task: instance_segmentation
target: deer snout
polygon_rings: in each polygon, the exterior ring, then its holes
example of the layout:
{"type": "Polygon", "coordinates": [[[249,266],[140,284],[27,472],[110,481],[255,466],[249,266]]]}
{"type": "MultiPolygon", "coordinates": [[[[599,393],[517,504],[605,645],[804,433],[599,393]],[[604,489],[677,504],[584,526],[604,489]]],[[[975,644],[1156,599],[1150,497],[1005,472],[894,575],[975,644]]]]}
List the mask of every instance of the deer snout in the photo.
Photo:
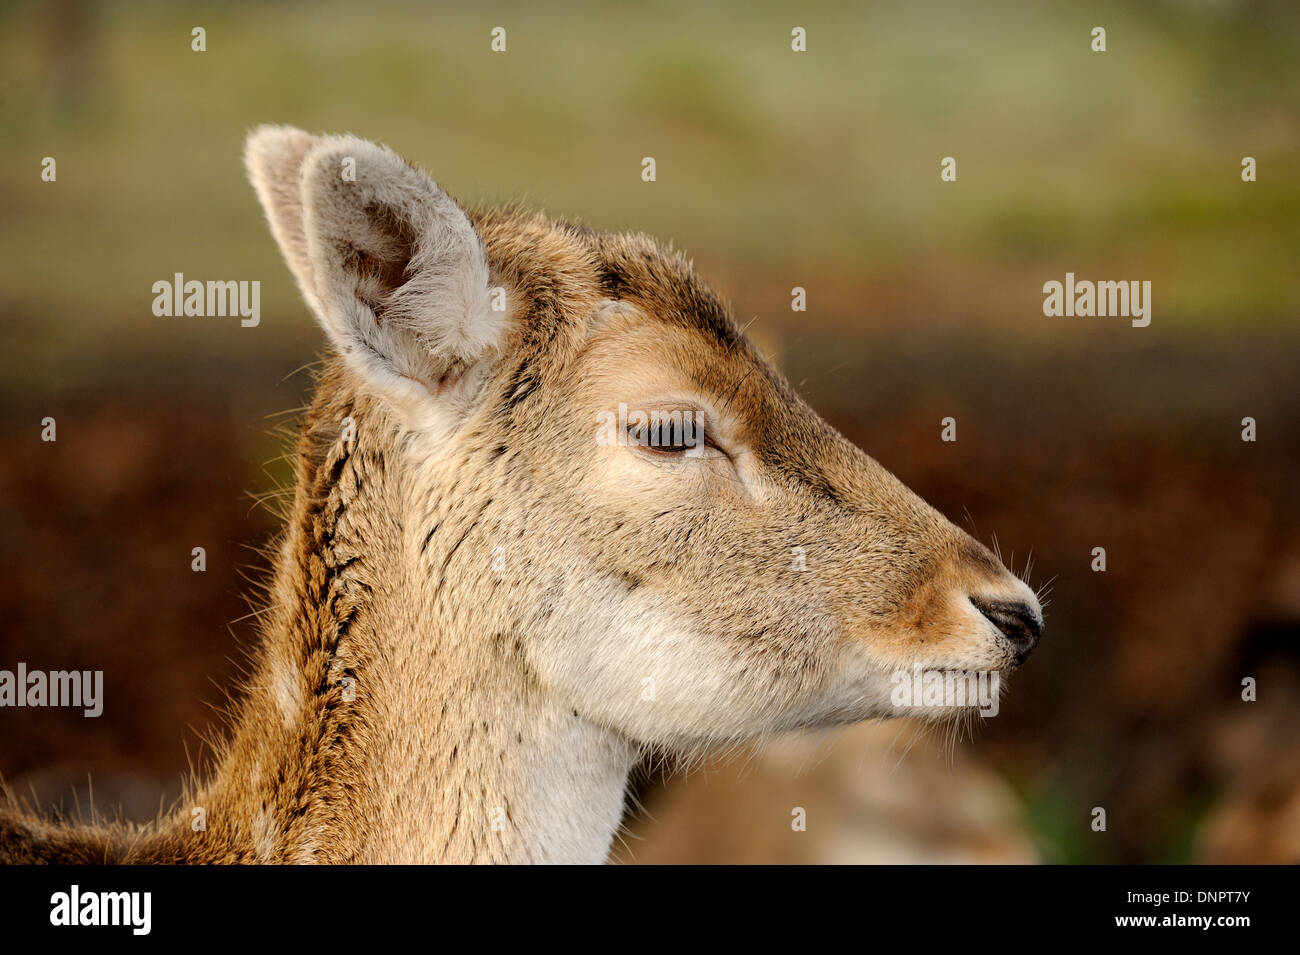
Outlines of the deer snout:
{"type": "Polygon", "coordinates": [[[1043,625],[1041,608],[1036,597],[1031,594],[1021,599],[988,599],[973,595],[968,598],[970,602],[1000,633],[1014,653],[1017,667],[1026,660],[1039,641],[1043,625]]]}

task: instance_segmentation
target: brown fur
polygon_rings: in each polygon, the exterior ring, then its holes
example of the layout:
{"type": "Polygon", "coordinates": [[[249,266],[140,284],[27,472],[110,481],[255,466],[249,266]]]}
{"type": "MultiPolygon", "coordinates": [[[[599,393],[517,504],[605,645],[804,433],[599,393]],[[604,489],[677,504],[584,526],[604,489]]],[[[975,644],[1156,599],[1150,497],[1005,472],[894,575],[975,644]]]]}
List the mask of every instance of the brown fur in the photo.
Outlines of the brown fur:
{"type": "Polygon", "coordinates": [[[173,815],[154,826],[69,830],[11,810],[0,811],[0,860],[162,862],[599,861],[618,822],[626,770],[646,748],[686,753],[782,730],[884,716],[878,693],[894,667],[1014,670],[1017,653],[966,597],[1017,601],[1038,614],[1033,596],[999,562],[818,417],[736,328],[726,307],[680,255],[643,236],[604,234],[513,208],[482,212],[463,230],[434,184],[369,143],[265,129],[250,139],[250,169],[288,263],[339,354],[326,363],[298,441],[295,497],[276,565],[253,674],[208,782],[194,784],[173,815]],[[724,453],[691,462],[639,448],[596,446],[595,415],[617,404],[698,403],[724,453]],[[478,286],[447,292],[427,263],[472,274],[478,254],[510,303],[500,335],[472,327],[478,286]],[[361,153],[365,202],[329,176],[340,154],[361,153]],[[808,571],[791,571],[793,547],[806,548],[808,571]],[[191,830],[192,807],[205,808],[207,830],[191,830]]]}

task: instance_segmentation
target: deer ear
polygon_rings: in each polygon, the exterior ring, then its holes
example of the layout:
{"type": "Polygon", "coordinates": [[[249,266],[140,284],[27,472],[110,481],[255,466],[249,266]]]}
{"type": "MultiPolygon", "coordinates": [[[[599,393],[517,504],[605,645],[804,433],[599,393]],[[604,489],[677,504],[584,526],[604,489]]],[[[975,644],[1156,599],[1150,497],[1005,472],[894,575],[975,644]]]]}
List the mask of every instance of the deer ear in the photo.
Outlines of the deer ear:
{"type": "Polygon", "coordinates": [[[303,228],[303,215],[300,182],[300,174],[306,154],[322,140],[299,129],[283,126],[263,125],[254,130],[245,143],[244,160],[247,173],[266,215],[272,233],[305,299],[315,312],[319,312],[303,228]]]}
{"type": "Polygon", "coordinates": [[[412,388],[439,395],[467,370],[497,352],[505,333],[505,314],[492,310],[488,267],[481,241],[462,208],[427,176],[386,148],[351,136],[316,137],[286,127],[262,127],[249,136],[245,160],[274,235],[303,293],[337,350],[357,372],[376,385],[412,397],[412,388]]]}

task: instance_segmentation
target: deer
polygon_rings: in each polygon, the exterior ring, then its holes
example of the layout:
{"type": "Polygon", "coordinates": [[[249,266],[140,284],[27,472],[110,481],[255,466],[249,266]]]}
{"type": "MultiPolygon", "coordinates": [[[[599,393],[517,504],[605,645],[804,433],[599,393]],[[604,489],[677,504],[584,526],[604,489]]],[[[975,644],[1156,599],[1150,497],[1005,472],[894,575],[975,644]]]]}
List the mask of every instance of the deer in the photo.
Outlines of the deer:
{"type": "MultiPolygon", "coordinates": [[[[260,126],[247,136],[244,164],[275,240],[328,345],[294,449],[294,493],[275,553],[250,672],[208,776],[188,779],[177,807],[148,824],[63,825],[12,803],[0,812],[0,861],[23,863],[603,863],[624,817],[629,775],[646,752],[691,755],[781,734],[904,716],[891,694],[898,671],[1013,673],[1039,642],[1043,613],[1034,591],[995,557],[822,419],[744,335],[724,302],[681,253],[642,234],[607,233],[511,205],[470,211],[388,147],[348,135],[315,135],[287,126],[260,126]],[[698,422],[700,441],[644,440],[649,415],[672,421],[679,412],[698,422]],[[638,440],[599,441],[601,415],[626,404],[638,440]]],[[[966,711],[956,704],[919,713],[937,721],[966,711]]]]}

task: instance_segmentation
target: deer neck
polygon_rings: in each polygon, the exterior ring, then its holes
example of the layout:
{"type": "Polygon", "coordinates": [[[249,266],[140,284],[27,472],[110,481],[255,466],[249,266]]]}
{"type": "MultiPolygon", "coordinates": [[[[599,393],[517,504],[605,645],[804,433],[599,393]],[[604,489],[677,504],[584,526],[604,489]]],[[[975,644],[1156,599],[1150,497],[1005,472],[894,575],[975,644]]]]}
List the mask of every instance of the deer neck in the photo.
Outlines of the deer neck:
{"type": "MultiPolygon", "coordinates": [[[[206,828],[195,832],[192,815],[181,820],[183,828],[177,853],[194,859],[280,862],[603,862],[623,814],[625,782],[637,754],[625,740],[589,722],[546,692],[529,673],[518,634],[504,621],[478,619],[466,598],[439,576],[463,532],[452,518],[431,534],[393,517],[417,512],[397,469],[371,443],[331,440],[326,435],[304,435],[293,514],[275,573],[264,637],[235,728],[210,787],[193,796],[193,806],[204,810],[206,828]]],[[[314,416],[339,422],[345,414],[314,416]]]]}

